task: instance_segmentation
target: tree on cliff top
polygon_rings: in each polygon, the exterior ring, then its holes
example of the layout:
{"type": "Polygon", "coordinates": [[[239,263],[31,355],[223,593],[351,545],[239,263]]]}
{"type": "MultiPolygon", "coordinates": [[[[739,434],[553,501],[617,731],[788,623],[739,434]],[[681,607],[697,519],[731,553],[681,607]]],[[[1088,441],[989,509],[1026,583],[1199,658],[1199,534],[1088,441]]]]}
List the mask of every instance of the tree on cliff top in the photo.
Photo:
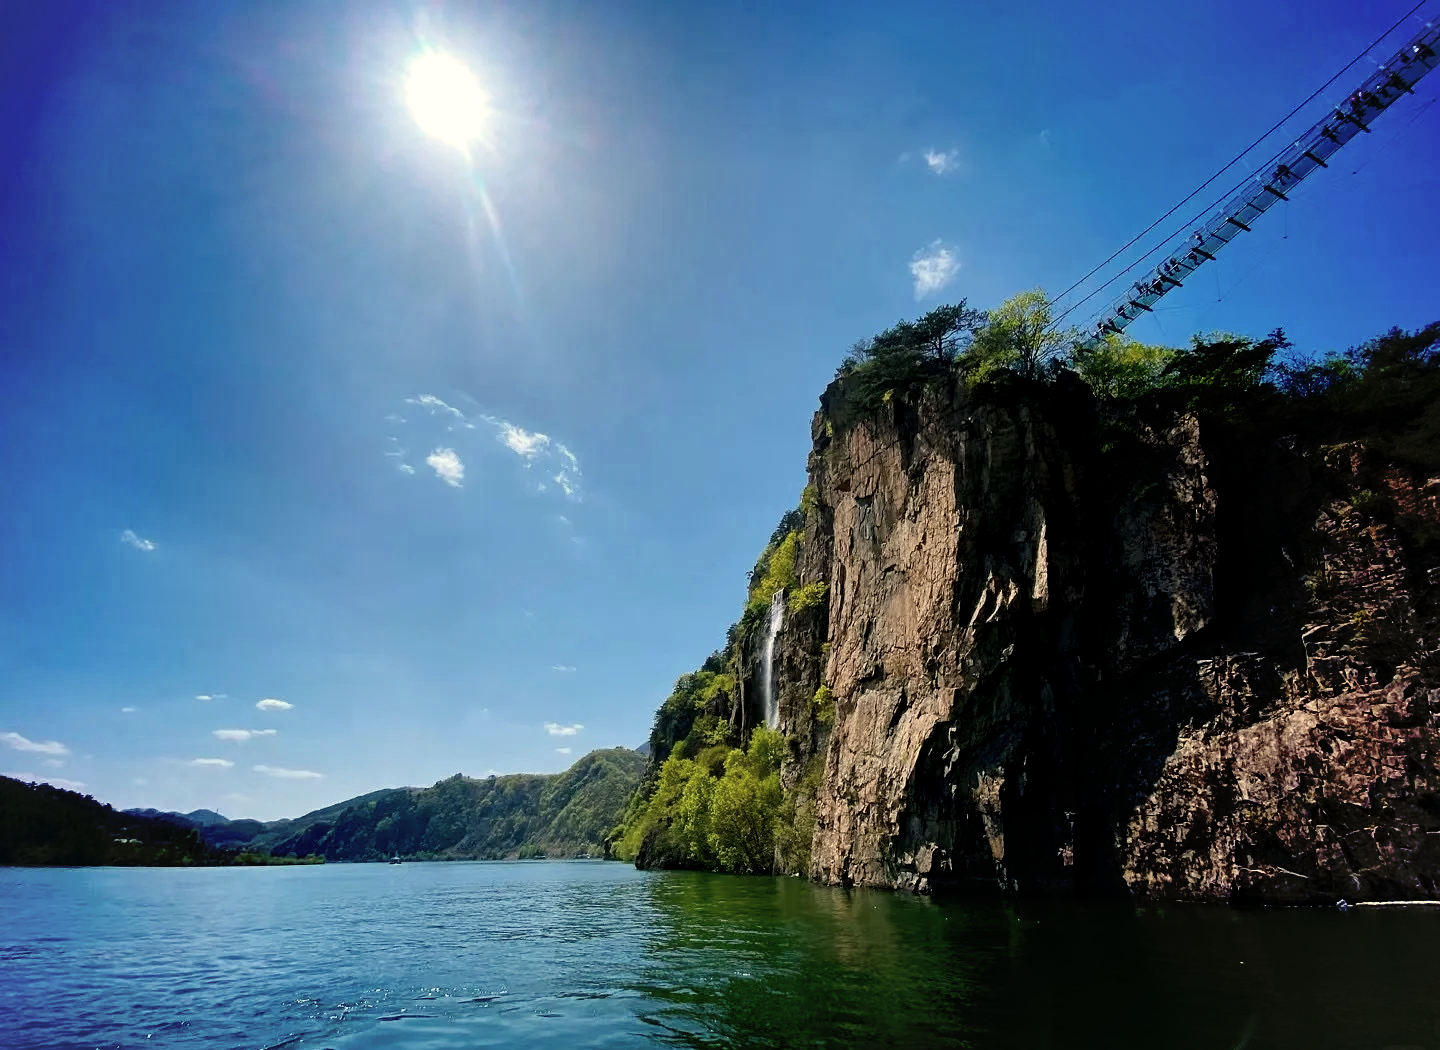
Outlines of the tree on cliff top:
{"type": "Polygon", "coordinates": [[[976,331],[969,347],[959,358],[960,369],[971,380],[984,380],[1003,368],[1026,378],[1035,378],[1044,365],[1067,354],[1075,341],[1074,331],[1065,329],[1052,329],[1053,321],[1048,298],[1043,290],[1037,288],[1012,296],[987,315],[987,323],[976,331]]]}
{"type": "Polygon", "coordinates": [[[957,303],[939,306],[914,321],[902,321],[875,336],[855,343],[837,371],[837,377],[853,377],[855,402],[862,407],[873,407],[892,394],[902,394],[933,376],[945,374],[956,360],[965,354],[976,331],[985,324],[986,314],[969,308],[963,299],[957,303]]]}

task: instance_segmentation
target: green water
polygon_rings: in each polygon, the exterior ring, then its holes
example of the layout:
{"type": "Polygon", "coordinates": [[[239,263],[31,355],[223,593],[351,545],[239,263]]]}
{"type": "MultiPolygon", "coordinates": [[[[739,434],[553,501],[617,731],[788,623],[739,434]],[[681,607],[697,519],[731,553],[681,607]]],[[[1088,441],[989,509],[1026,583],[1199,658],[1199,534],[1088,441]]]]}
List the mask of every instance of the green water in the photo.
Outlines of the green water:
{"type": "Polygon", "coordinates": [[[638,872],[623,865],[582,862],[370,865],[259,869],[0,869],[0,1048],[107,1047],[159,1050],[242,1047],[438,1050],[484,1047],[915,1047],[1440,1048],[1440,909],[1235,911],[1226,907],[930,899],[814,886],[800,880],[638,872]]]}

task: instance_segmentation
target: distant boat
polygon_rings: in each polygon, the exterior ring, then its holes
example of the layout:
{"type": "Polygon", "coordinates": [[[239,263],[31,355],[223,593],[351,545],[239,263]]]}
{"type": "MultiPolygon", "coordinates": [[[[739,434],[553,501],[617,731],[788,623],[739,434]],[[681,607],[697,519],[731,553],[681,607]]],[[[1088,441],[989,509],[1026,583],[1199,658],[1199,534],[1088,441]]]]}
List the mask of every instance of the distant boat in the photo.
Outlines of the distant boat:
{"type": "Polygon", "coordinates": [[[390,859],[389,863],[393,865],[398,865],[402,863],[402,859],[399,855],[395,855],[390,859]]]}

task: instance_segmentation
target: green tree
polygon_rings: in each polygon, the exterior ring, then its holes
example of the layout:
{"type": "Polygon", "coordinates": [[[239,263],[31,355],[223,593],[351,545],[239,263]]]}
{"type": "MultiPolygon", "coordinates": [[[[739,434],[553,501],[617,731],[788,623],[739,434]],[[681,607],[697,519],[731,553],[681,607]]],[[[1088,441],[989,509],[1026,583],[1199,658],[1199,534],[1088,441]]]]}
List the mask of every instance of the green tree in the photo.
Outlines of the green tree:
{"type": "Polygon", "coordinates": [[[725,775],[714,788],[709,817],[710,843],[719,865],[727,871],[746,873],[772,872],[775,862],[776,823],[783,801],[783,792],[777,775],[757,776],[745,755],[735,751],[728,757],[725,775]]]}
{"type": "Polygon", "coordinates": [[[1135,398],[1143,395],[1162,385],[1165,369],[1181,351],[1166,347],[1141,343],[1122,335],[1111,334],[1097,345],[1074,353],[1074,364],[1077,371],[1098,397],[1110,398],[1135,398]]]}
{"type": "Polygon", "coordinates": [[[954,361],[964,354],[974,334],[985,323],[985,313],[969,308],[964,299],[957,303],[939,306],[913,322],[904,320],[877,335],[854,344],[836,375],[853,377],[853,397],[860,408],[873,408],[892,394],[906,392],[933,377],[946,374],[954,361]]]}
{"type": "Polygon", "coordinates": [[[961,370],[969,379],[983,381],[1003,369],[1012,371],[1025,378],[1035,378],[1046,364],[1063,356],[1076,340],[1073,330],[1054,328],[1048,298],[1042,290],[1035,289],[1014,295],[989,313],[987,323],[976,332],[970,346],[959,358],[961,370]]]}

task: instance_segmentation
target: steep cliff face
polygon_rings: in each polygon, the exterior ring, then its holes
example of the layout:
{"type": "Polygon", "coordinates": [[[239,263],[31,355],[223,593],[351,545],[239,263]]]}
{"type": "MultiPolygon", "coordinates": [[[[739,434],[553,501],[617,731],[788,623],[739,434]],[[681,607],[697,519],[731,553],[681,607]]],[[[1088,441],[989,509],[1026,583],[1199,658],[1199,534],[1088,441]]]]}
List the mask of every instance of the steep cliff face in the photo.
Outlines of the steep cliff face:
{"type": "Polygon", "coordinates": [[[977,398],[960,383],[931,387],[842,427],[843,382],[828,390],[813,426],[812,491],[798,566],[800,583],[827,582],[828,600],[785,624],[774,657],[781,727],[794,741],[794,772],[822,759],[810,872],[824,881],[928,890],[967,887],[1043,893],[1137,893],[1174,898],[1290,901],[1435,896],[1440,875],[1440,773],[1435,766],[1440,701],[1434,597],[1440,560],[1418,541],[1440,525],[1440,479],[1420,478],[1356,445],[1325,450],[1251,439],[1188,415],[1132,409],[1126,419],[1102,419],[1079,382],[993,387],[977,398]],[[822,683],[834,700],[833,719],[813,699],[822,683]]]}

